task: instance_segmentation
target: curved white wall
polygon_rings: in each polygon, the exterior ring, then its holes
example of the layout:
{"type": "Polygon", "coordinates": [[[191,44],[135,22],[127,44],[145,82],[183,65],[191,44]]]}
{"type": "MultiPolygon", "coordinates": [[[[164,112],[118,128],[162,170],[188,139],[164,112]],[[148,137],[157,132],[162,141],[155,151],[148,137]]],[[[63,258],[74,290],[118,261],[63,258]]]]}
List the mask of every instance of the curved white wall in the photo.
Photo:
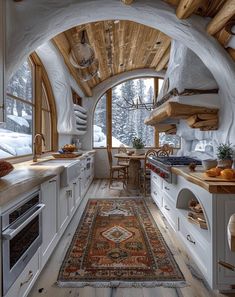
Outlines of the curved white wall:
{"type": "Polygon", "coordinates": [[[160,30],[188,47],[197,54],[211,72],[217,82],[220,89],[220,97],[223,102],[220,114],[221,120],[219,132],[212,133],[215,141],[234,141],[235,129],[234,119],[235,115],[235,64],[225,51],[213,37],[207,35],[205,28],[206,23],[204,19],[198,16],[193,16],[186,20],[179,20],[175,15],[175,10],[162,1],[148,0],[142,0],[136,1],[130,6],[123,5],[120,0],[68,0],[66,1],[62,0],[52,1],[42,0],[40,1],[27,1],[16,3],[12,1],[7,2],[8,13],[7,14],[8,25],[7,40],[7,70],[8,78],[15,68],[16,69],[19,62],[40,45],[58,33],[76,25],[93,21],[110,19],[125,19],[134,21],[160,30]]]}

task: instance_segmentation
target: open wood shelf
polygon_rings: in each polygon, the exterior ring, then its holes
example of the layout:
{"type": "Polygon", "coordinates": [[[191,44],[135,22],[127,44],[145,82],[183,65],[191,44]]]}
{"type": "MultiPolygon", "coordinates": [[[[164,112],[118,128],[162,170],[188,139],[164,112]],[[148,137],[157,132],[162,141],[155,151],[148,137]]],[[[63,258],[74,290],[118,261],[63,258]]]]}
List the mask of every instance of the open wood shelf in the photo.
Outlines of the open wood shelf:
{"type": "Polygon", "coordinates": [[[218,130],[218,108],[213,108],[183,104],[176,102],[166,102],[159,107],[152,111],[151,115],[145,120],[145,124],[160,127],[159,123],[160,124],[164,124],[165,121],[172,119],[172,120],[179,119],[185,119],[191,128],[198,128],[202,131],[211,130],[218,130]]]}

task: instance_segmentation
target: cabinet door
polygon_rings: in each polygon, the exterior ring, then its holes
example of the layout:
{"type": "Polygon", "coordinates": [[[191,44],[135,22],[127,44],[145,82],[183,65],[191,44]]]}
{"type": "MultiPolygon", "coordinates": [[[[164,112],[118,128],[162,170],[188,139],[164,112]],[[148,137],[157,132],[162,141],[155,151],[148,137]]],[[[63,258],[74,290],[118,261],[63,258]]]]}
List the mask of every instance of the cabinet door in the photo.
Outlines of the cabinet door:
{"type": "Polygon", "coordinates": [[[62,231],[66,228],[69,218],[69,202],[68,200],[69,194],[71,190],[69,187],[65,187],[60,190],[59,201],[58,207],[59,223],[59,228],[60,232],[64,232],[62,231]]]}
{"type": "Polygon", "coordinates": [[[81,180],[80,176],[74,181],[73,185],[74,193],[75,204],[75,208],[77,208],[80,203],[81,199],[81,180]]]}
{"type": "Polygon", "coordinates": [[[57,235],[57,184],[57,180],[58,179],[54,178],[46,182],[41,185],[41,189],[42,201],[45,205],[45,208],[43,209],[42,216],[42,244],[41,248],[42,254],[42,266],[44,266],[52,251],[54,247],[56,235],[57,235]]]}

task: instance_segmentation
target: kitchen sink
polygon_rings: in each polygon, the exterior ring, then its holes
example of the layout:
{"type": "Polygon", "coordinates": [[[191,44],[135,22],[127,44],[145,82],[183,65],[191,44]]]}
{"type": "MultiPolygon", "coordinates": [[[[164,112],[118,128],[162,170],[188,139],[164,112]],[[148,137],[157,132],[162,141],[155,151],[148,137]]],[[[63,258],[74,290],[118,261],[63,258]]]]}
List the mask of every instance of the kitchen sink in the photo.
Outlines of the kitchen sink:
{"type": "Polygon", "coordinates": [[[69,185],[74,179],[78,177],[81,171],[81,161],[79,160],[72,160],[56,159],[52,159],[50,160],[40,161],[36,163],[32,163],[31,166],[39,166],[52,167],[63,166],[64,168],[60,175],[60,185],[61,187],[65,187],[69,185]]]}

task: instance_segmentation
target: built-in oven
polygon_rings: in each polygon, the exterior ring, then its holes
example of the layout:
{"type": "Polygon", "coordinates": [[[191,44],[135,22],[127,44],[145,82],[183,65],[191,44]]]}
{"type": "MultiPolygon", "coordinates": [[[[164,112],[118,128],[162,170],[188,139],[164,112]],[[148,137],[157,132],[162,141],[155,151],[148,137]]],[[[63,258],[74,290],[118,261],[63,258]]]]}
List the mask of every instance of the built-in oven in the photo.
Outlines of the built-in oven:
{"type": "Polygon", "coordinates": [[[45,205],[41,203],[40,195],[40,191],[36,189],[36,191],[25,197],[19,204],[2,214],[1,218],[2,232],[2,254],[3,276],[3,294],[5,295],[8,290],[23,270],[27,264],[36,252],[42,242],[42,211],[45,205]]]}

